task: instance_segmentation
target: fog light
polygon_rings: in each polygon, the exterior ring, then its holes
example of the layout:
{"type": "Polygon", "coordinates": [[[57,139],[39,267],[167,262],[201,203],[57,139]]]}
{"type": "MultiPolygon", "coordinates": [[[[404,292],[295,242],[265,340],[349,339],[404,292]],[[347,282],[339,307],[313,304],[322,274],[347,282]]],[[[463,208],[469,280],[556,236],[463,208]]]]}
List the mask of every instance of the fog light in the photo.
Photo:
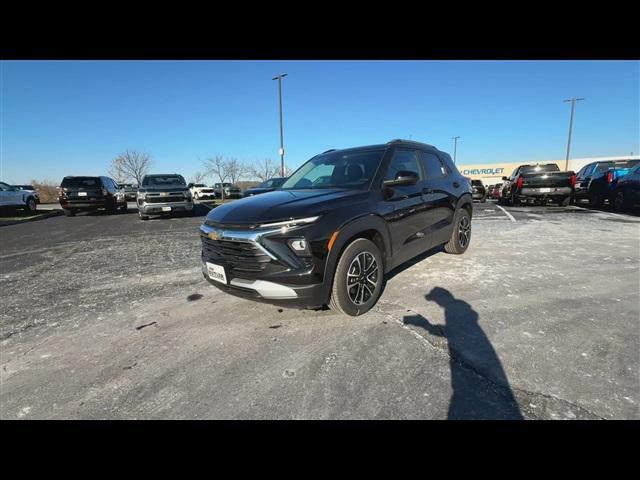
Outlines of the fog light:
{"type": "Polygon", "coordinates": [[[311,254],[309,249],[308,242],[303,238],[297,238],[295,239],[289,239],[288,243],[290,247],[297,255],[302,256],[307,256],[311,254]]]}

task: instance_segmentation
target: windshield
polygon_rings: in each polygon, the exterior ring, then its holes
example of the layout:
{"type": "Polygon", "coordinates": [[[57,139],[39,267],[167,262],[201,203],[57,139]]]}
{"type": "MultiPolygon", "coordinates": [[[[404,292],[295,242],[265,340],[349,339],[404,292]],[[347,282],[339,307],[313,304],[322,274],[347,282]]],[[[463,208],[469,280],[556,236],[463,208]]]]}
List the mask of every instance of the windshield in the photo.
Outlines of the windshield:
{"type": "Polygon", "coordinates": [[[184,179],[181,175],[156,175],[152,176],[146,176],[143,180],[142,186],[156,186],[179,185],[186,185],[186,181],[184,179]]]}
{"type": "Polygon", "coordinates": [[[266,181],[259,185],[259,188],[274,188],[278,187],[284,183],[285,179],[283,178],[273,178],[266,181]]]}
{"type": "Polygon", "coordinates": [[[352,153],[345,153],[340,151],[319,155],[314,157],[304,164],[283,183],[280,189],[313,189],[336,188],[365,188],[369,186],[377,170],[385,150],[368,150],[366,151],[356,151],[352,153]]]}

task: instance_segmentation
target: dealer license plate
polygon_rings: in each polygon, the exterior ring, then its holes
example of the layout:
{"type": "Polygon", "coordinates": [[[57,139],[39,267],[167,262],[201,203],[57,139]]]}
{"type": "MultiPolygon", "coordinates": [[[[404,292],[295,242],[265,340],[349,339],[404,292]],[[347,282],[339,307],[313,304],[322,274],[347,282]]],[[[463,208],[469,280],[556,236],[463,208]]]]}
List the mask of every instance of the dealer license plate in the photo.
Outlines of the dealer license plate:
{"type": "Polygon", "coordinates": [[[162,211],[171,211],[172,207],[168,206],[163,206],[162,209],[162,211]]]}
{"type": "Polygon", "coordinates": [[[550,188],[541,188],[538,190],[542,193],[547,193],[551,192],[552,189],[550,188]]]}
{"type": "Polygon", "coordinates": [[[225,270],[223,266],[218,265],[208,262],[206,262],[207,269],[207,273],[210,278],[221,283],[227,284],[225,270]]]}

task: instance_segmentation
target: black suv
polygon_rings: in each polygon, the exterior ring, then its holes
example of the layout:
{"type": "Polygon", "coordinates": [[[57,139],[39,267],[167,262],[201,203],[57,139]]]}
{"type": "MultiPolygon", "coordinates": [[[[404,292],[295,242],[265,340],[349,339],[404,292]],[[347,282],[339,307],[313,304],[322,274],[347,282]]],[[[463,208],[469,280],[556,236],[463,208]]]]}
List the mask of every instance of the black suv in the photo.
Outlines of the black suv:
{"type": "Polygon", "coordinates": [[[117,183],[111,178],[104,176],[68,176],[63,179],[59,188],[59,202],[64,211],[65,215],[72,216],[79,211],[90,211],[100,209],[105,209],[112,213],[127,211],[127,204],[124,193],[120,189],[117,183]]]}
{"type": "Polygon", "coordinates": [[[472,207],[471,185],[458,171],[448,154],[426,144],[404,140],[394,140],[389,143],[341,150],[329,150],[312,158],[295,171],[278,190],[219,206],[210,211],[200,230],[202,245],[202,267],[205,278],[213,285],[231,294],[288,306],[319,307],[327,304],[343,313],[355,316],[366,312],[375,304],[381,293],[385,273],[434,246],[443,244],[446,253],[463,254],[470,243],[472,207]]]}

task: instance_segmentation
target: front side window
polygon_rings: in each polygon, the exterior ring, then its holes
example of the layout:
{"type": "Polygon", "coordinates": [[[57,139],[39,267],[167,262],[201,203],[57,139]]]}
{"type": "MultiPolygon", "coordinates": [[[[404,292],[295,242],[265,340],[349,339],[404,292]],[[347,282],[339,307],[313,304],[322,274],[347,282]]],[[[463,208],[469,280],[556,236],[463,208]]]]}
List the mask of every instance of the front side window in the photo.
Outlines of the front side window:
{"type": "Polygon", "coordinates": [[[408,171],[416,173],[420,181],[423,179],[422,170],[419,164],[418,152],[414,150],[397,149],[394,153],[384,178],[384,180],[394,180],[400,171],[408,171]]]}
{"type": "Polygon", "coordinates": [[[368,188],[377,170],[385,150],[368,150],[366,151],[356,151],[352,153],[335,152],[319,155],[314,157],[304,164],[282,184],[282,189],[346,188],[368,188]]]}

